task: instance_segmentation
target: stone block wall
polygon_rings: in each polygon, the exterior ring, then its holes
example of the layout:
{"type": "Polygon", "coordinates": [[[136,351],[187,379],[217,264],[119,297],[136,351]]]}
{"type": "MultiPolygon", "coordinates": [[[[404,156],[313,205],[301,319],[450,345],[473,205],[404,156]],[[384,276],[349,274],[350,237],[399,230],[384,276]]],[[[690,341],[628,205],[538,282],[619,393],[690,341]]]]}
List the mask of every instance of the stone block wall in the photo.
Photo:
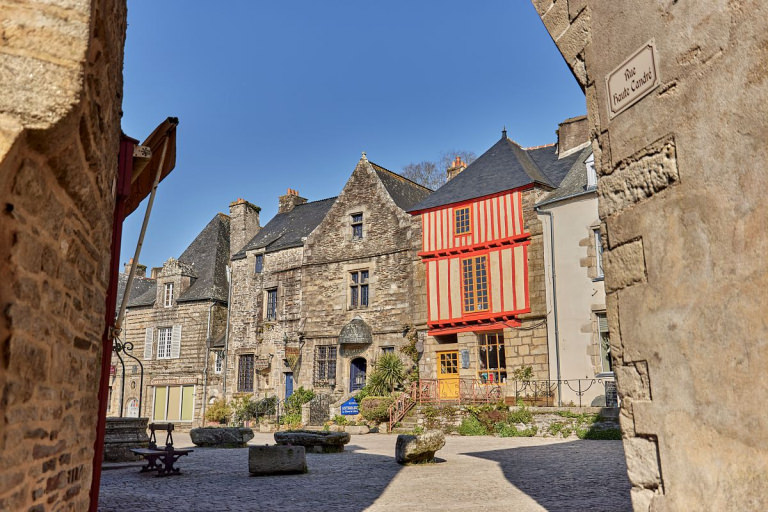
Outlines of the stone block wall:
{"type": "Polygon", "coordinates": [[[608,319],[619,393],[623,399],[621,417],[634,510],[756,510],[768,508],[768,434],[762,397],[768,397],[768,381],[761,376],[768,363],[764,310],[768,280],[764,260],[768,242],[765,230],[768,122],[764,108],[768,100],[768,4],[756,1],[678,3],[603,2],[588,0],[534,0],[535,7],[585,93],[597,170],[600,218],[603,224],[608,319]],[[611,117],[605,78],[650,40],[655,44],[658,85],[625,111],[611,117]],[[739,429],[751,425],[747,437],[739,429]]]}
{"type": "Polygon", "coordinates": [[[96,0],[89,2],[15,2],[3,7],[3,42],[0,53],[0,175],[0,271],[4,277],[0,290],[0,494],[0,510],[87,510],[89,502],[98,411],[98,390],[114,206],[114,195],[120,128],[123,47],[125,31],[125,2],[96,0]]]}

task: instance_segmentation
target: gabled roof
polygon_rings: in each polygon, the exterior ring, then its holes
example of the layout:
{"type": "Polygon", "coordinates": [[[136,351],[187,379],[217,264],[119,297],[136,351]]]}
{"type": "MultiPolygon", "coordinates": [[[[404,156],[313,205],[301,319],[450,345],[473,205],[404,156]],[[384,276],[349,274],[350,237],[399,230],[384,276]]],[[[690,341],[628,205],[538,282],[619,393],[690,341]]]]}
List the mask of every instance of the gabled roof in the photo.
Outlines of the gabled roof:
{"type": "Polygon", "coordinates": [[[585,163],[592,152],[592,148],[589,146],[573,154],[573,163],[570,169],[560,184],[559,188],[546,195],[536,206],[544,205],[592,191],[596,191],[597,188],[587,189],[587,172],[585,163]]]}
{"type": "MultiPolygon", "coordinates": [[[[156,287],[156,281],[150,278],[135,276],[132,284],[131,291],[128,300],[128,306],[133,305],[133,301],[137,298],[151,291],[152,299],[152,303],[154,302],[156,287]]],[[[118,293],[117,298],[116,311],[119,311],[122,304],[124,294],[128,279],[128,273],[124,272],[119,274],[118,279],[118,293]]]]}
{"type": "Polygon", "coordinates": [[[336,197],[296,205],[291,211],[277,214],[237,253],[233,256],[232,260],[243,259],[248,251],[258,249],[264,249],[267,253],[293,247],[299,247],[303,245],[303,238],[309,235],[319,224],[328,212],[335,201],[336,197]]]}
{"type": "MultiPolygon", "coordinates": [[[[177,298],[177,302],[185,302],[201,300],[214,300],[226,303],[228,299],[228,285],[226,277],[226,268],[229,256],[229,238],[230,220],[228,216],[220,213],[211,220],[181,255],[178,260],[192,267],[196,276],[191,285],[177,298]]],[[[133,295],[138,286],[134,282],[132,294],[128,303],[128,307],[152,306],[155,302],[157,290],[156,280],[150,279],[143,279],[150,282],[142,294],[133,295]]]]}
{"type": "Polygon", "coordinates": [[[432,190],[384,168],[372,162],[369,162],[387,191],[394,201],[397,206],[403,210],[407,211],[413,206],[427,197],[432,191],[432,190]]]}
{"type": "Polygon", "coordinates": [[[558,160],[556,146],[546,146],[530,149],[524,149],[506,136],[504,131],[502,138],[473,162],[463,171],[424,200],[412,207],[409,211],[415,212],[486,196],[532,184],[539,184],[549,188],[557,188],[575,160],[574,154],[558,160]]]}
{"type": "Polygon", "coordinates": [[[229,239],[230,227],[230,218],[223,214],[217,214],[179,257],[179,261],[191,265],[197,276],[192,285],[177,298],[177,302],[201,300],[215,300],[227,303],[228,297],[228,284],[226,274],[226,267],[229,261],[230,245],[229,239]]]}

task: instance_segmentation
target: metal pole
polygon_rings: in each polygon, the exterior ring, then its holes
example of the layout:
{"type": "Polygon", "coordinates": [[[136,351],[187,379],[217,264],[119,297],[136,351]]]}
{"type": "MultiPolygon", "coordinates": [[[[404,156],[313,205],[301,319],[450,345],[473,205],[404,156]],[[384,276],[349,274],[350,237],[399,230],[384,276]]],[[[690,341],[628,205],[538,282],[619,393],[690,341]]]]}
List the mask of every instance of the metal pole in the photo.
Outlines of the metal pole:
{"type": "Polygon", "coordinates": [[[540,214],[549,216],[550,234],[550,244],[552,284],[553,311],[555,342],[556,372],[558,395],[558,406],[562,406],[561,393],[561,375],[560,360],[559,337],[556,284],[555,246],[554,233],[554,221],[552,211],[542,211],[539,207],[535,207],[535,211],[540,214]]]}
{"type": "Polygon", "coordinates": [[[228,363],[228,347],[230,324],[231,299],[232,291],[231,266],[226,266],[226,275],[228,283],[228,291],[227,312],[225,334],[225,339],[223,359],[224,370],[223,381],[223,393],[225,400],[227,395],[227,385],[228,363]]]}

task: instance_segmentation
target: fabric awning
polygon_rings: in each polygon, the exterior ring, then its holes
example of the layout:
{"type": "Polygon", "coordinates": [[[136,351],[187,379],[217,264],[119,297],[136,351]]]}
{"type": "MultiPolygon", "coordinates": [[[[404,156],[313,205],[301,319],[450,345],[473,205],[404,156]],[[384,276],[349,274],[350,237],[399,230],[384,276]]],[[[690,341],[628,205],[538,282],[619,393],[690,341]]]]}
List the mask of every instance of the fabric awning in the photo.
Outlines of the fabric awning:
{"type": "Polygon", "coordinates": [[[125,206],[125,215],[132,213],[151,192],[156,175],[157,170],[163,155],[163,148],[166,142],[168,143],[163,162],[160,180],[162,181],[175,167],[176,159],[176,130],[179,118],[169,117],[158,126],[141,145],[145,148],[149,148],[150,155],[149,159],[143,159],[134,152],[134,163],[129,194],[125,206]]]}

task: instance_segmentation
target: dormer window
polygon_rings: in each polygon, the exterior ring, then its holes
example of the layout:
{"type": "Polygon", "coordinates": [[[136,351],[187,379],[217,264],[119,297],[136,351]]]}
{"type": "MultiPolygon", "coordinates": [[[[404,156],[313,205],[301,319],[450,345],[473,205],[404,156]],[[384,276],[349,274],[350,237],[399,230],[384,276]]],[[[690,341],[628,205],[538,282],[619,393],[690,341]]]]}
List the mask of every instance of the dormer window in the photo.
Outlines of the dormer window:
{"type": "Polygon", "coordinates": [[[590,153],[590,155],[585,162],[587,173],[587,189],[593,189],[597,187],[597,178],[596,171],[594,163],[594,155],[590,153]]]}
{"type": "Polygon", "coordinates": [[[263,265],[264,255],[262,254],[255,255],[254,273],[258,274],[263,272],[263,265]]]}
{"type": "Polygon", "coordinates": [[[164,307],[173,307],[174,291],[174,287],[173,283],[166,283],[164,286],[164,307]]]}
{"type": "Polygon", "coordinates": [[[356,213],[351,215],[352,239],[363,239],[363,213],[356,213]]]}

